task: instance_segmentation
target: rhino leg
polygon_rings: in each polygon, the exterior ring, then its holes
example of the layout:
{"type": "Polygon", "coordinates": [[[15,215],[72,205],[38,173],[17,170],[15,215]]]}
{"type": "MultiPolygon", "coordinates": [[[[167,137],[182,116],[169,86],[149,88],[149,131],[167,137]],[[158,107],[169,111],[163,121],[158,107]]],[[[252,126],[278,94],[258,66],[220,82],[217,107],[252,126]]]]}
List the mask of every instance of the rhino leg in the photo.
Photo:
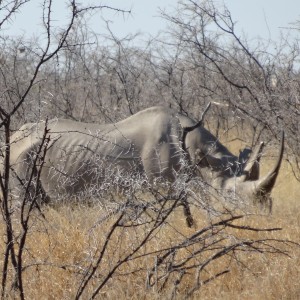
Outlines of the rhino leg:
{"type": "Polygon", "coordinates": [[[186,218],[186,222],[188,227],[191,228],[194,224],[194,220],[190,210],[190,208],[188,203],[185,199],[183,202],[182,200],[183,211],[186,218]]]}

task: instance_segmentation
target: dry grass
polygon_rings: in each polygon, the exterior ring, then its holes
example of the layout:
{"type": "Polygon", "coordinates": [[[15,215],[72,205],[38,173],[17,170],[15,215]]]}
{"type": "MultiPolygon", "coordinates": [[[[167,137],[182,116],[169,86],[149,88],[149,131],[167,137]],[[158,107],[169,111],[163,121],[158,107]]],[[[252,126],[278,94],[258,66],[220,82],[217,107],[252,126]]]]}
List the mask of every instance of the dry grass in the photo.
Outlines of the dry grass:
{"type": "MultiPolygon", "coordinates": [[[[104,209],[96,206],[66,204],[58,207],[44,207],[45,220],[37,212],[32,221],[24,258],[24,273],[25,293],[28,299],[74,299],[85,268],[90,264],[91,259],[95,253],[99,256],[100,251],[105,241],[107,234],[115,219],[113,218],[95,227],[104,209]]],[[[206,270],[212,274],[229,267],[230,272],[212,281],[197,291],[192,298],[200,299],[300,299],[300,247],[280,246],[289,251],[289,256],[274,254],[252,254],[248,252],[237,254],[234,261],[232,256],[225,257],[206,270]]],[[[254,216],[244,221],[249,225],[262,228],[283,227],[282,231],[263,233],[253,232],[235,231],[236,236],[243,235],[250,239],[268,238],[287,239],[300,243],[300,183],[295,180],[288,164],[284,162],[273,194],[274,198],[273,214],[269,216],[254,216]]],[[[105,287],[97,297],[101,299],[158,299],[171,297],[167,289],[164,295],[158,293],[156,287],[146,289],[145,280],[146,270],[153,266],[155,259],[155,254],[135,260],[122,265],[112,279],[108,281],[105,287]]],[[[107,251],[96,278],[91,282],[82,299],[86,298],[98,285],[102,275],[106,273],[124,257],[124,253],[129,251],[140,242],[147,229],[134,229],[120,228],[108,247],[107,251]]],[[[156,232],[155,237],[148,245],[139,251],[140,254],[169,246],[182,236],[187,236],[206,225],[207,221],[204,215],[193,215],[197,220],[197,228],[187,229],[182,211],[178,209],[170,218],[168,224],[156,232]]],[[[194,275],[187,276],[177,295],[179,299],[184,297],[185,293],[194,282],[194,275]]],[[[13,299],[16,295],[13,290],[9,293],[13,299]]],[[[3,237],[0,247],[3,256],[3,237]]],[[[4,236],[3,227],[0,228],[0,235],[4,236]]]]}

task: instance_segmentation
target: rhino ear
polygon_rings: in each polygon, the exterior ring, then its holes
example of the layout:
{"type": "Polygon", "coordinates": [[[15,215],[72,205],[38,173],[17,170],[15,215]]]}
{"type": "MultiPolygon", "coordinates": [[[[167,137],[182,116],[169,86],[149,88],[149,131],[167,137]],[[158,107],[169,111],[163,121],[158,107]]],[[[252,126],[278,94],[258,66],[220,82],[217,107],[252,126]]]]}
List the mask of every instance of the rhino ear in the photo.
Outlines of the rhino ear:
{"type": "Polygon", "coordinates": [[[202,114],[199,121],[194,125],[190,127],[183,127],[183,131],[181,139],[182,143],[182,147],[185,152],[187,151],[186,144],[186,139],[187,133],[191,132],[192,131],[201,126],[202,126],[203,120],[205,115],[209,109],[211,105],[211,102],[209,102],[202,114]]]}
{"type": "Polygon", "coordinates": [[[245,166],[243,169],[243,173],[241,177],[241,181],[250,181],[257,180],[259,177],[259,162],[261,157],[261,153],[263,149],[264,145],[264,143],[262,142],[258,145],[257,145],[251,154],[245,165],[245,166]]]}
{"type": "Polygon", "coordinates": [[[202,126],[203,120],[205,115],[209,109],[211,105],[211,102],[209,102],[206,107],[201,116],[200,117],[199,121],[194,125],[190,127],[185,127],[183,128],[186,133],[190,132],[199,127],[202,126]]]}

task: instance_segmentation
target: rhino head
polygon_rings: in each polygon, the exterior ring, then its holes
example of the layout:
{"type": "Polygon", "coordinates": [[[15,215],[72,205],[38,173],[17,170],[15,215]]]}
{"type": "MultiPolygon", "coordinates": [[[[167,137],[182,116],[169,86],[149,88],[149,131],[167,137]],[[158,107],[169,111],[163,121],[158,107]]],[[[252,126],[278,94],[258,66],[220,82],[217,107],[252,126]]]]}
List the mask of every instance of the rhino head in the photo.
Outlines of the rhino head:
{"type": "Polygon", "coordinates": [[[273,166],[265,176],[260,176],[259,163],[264,143],[262,142],[253,149],[253,151],[247,148],[242,151],[239,156],[235,156],[208,131],[202,126],[202,122],[189,127],[184,127],[183,136],[183,148],[186,152],[192,164],[197,167],[197,171],[202,178],[212,186],[214,190],[223,195],[227,195],[250,202],[258,203],[261,207],[266,208],[271,212],[272,204],[271,193],[276,181],[283,158],[284,146],[284,132],[282,132],[279,153],[277,158],[273,166]]]}

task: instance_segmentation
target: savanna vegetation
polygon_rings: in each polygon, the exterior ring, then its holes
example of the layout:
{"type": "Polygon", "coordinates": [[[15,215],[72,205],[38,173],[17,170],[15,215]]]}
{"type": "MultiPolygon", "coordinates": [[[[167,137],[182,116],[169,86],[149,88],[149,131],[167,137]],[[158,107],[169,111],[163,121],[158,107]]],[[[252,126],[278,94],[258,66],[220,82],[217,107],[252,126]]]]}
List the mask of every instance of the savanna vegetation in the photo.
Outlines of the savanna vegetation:
{"type": "MultiPolygon", "coordinates": [[[[88,16],[95,13],[104,15],[107,9],[123,14],[130,14],[115,7],[100,6],[87,6],[74,0],[68,1],[68,20],[60,28],[52,18],[52,0],[41,1],[43,12],[41,17],[43,34],[37,39],[7,36],[2,28],[13,22],[13,18],[30,0],[0,1],[0,135],[1,140],[0,157],[3,166],[0,170],[0,202],[1,206],[0,229],[0,271],[2,299],[128,299],[185,299],[296,299],[300,298],[300,151],[300,104],[299,41],[282,37],[281,41],[250,41],[235,31],[234,18],[226,8],[215,6],[213,1],[182,0],[174,11],[161,13],[169,23],[169,30],[142,44],[137,44],[138,35],[127,36],[123,39],[116,37],[108,25],[103,36],[92,32],[87,23],[88,16]],[[10,163],[10,136],[25,122],[41,122],[55,117],[90,122],[105,123],[118,121],[145,108],[155,105],[169,106],[197,120],[209,101],[213,104],[205,117],[205,126],[236,154],[244,146],[253,147],[263,139],[266,144],[262,161],[262,173],[271,165],[276,155],[281,131],[286,134],[284,159],[273,193],[273,207],[271,215],[242,202],[236,203],[227,195],[220,195],[220,199],[212,199],[207,183],[183,174],[173,183],[163,182],[156,186],[151,185],[143,178],[115,178],[95,195],[72,199],[65,198],[46,204],[39,202],[39,176],[47,146],[47,132],[39,150],[34,156],[35,171],[28,182],[23,182],[24,192],[17,204],[9,183],[14,171],[10,163]],[[188,217],[182,207],[189,204],[194,222],[192,227],[187,226],[188,217]],[[35,193],[28,193],[29,186],[35,186],[35,193]]],[[[293,30],[300,33],[299,23],[295,22],[293,30]]]]}

